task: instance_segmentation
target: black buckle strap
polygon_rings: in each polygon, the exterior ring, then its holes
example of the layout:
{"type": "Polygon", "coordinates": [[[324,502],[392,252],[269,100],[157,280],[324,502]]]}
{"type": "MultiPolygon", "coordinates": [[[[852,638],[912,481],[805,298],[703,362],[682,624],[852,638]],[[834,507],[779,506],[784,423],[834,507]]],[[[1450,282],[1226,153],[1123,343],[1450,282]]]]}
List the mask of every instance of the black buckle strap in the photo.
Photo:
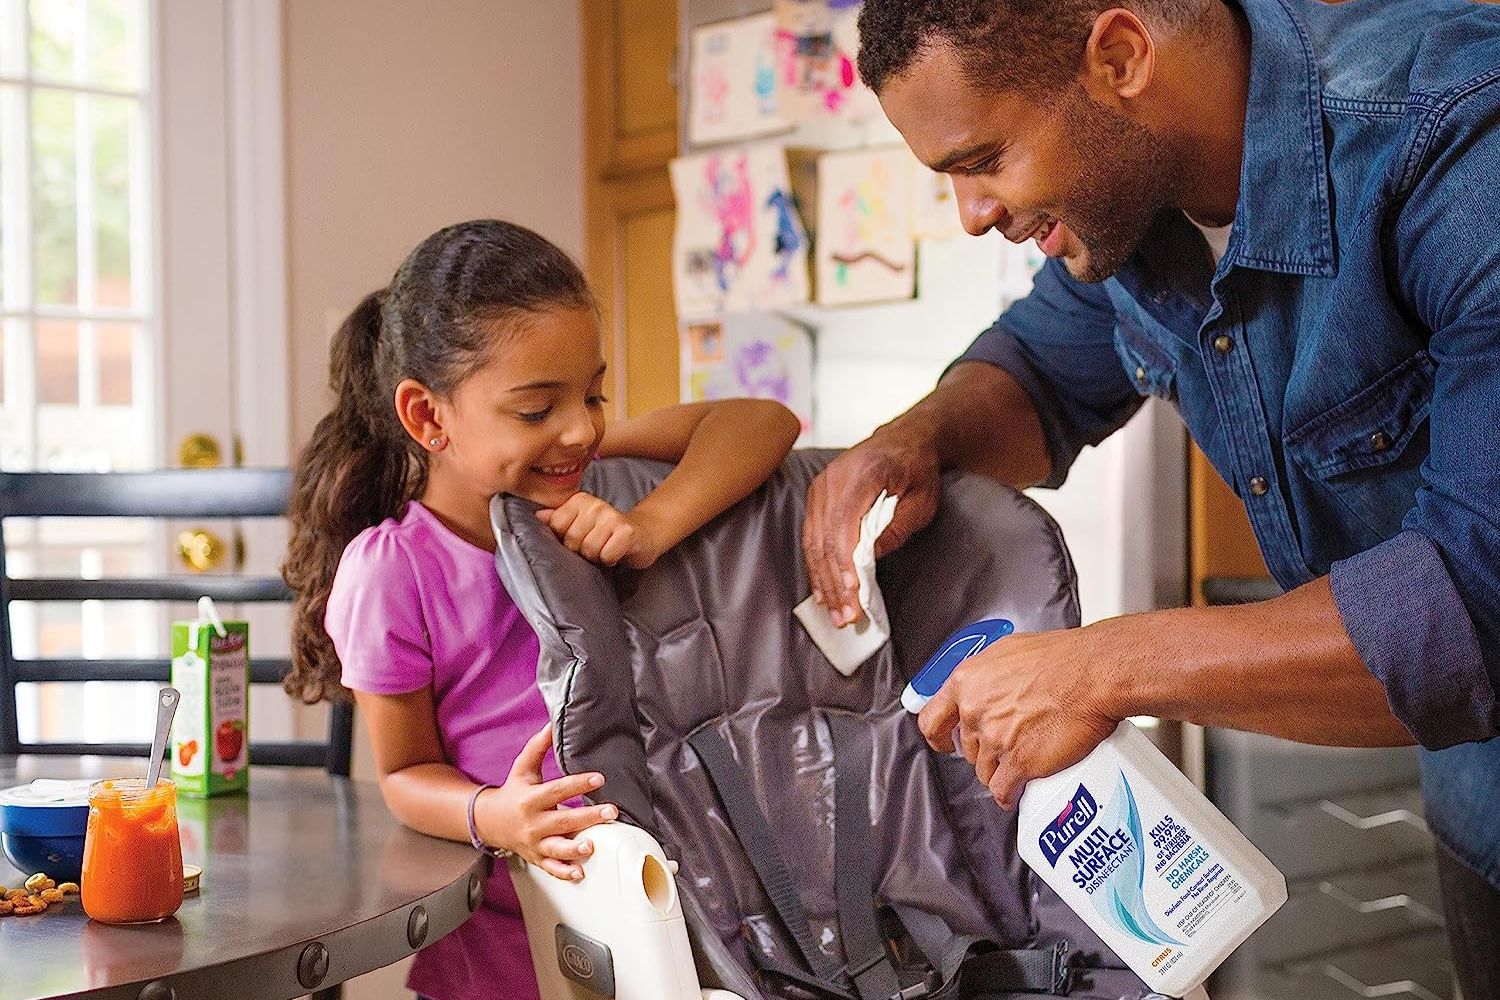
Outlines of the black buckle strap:
{"type": "Polygon", "coordinates": [[[825,986],[835,982],[838,970],[816,944],[794,880],[776,847],[770,826],[726,740],[710,722],[690,735],[688,742],[700,759],[724,807],[729,824],[772,905],[814,978],[825,986]]]}
{"type": "Polygon", "coordinates": [[[875,861],[867,799],[871,783],[869,768],[870,755],[861,726],[849,716],[831,712],[825,715],[834,752],[835,889],[840,935],[847,963],[846,970],[861,1000],[889,1000],[900,991],[900,982],[876,921],[875,861]]]}
{"type": "Polygon", "coordinates": [[[768,958],[757,949],[751,949],[751,956],[762,973],[784,980],[824,1000],[861,1000],[856,995],[834,984],[817,978],[806,972],[783,965],[768,958]]]}
{"type": "Polygon", "coordinates": [[[1069,948],[1066,942],[1059,942],[1047,948],[1033,949],[971,951],[956,970],[957,997],[981,997],[994,994],[1023,993],[1068,996],[1071,990],[1072,974],[1068,958],[1069,948]]]}

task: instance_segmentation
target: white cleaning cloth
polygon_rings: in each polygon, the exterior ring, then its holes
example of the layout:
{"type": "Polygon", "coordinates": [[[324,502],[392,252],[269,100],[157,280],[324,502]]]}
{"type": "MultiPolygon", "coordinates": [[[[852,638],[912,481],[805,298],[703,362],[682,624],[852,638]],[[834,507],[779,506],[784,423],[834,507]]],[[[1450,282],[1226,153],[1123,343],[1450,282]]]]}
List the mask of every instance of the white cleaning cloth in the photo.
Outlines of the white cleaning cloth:
{"type": "Polygon", "coordinates": [[[853,554],[853,564],[858,583],[858,600],[864,615],[862,619],[839,628],[834,626],[827,611],[810,596],[795,608],[794,612],[818,647],[840,673],[848,677],[889,639],[889,626],[885,604],[876,579],[875,543],[893,519],[898,499],[882,491],[861,521],[860,533],[853,554]]]}

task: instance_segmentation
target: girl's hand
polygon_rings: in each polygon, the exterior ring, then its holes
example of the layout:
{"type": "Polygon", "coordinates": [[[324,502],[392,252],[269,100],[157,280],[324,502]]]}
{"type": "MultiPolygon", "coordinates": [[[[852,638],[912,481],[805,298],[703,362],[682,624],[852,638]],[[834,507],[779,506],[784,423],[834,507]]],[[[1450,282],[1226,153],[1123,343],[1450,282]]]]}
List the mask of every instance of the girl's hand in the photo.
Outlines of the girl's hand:
{"type": "Polygon", "coordinates": [[[553,742],[550,723],[529,739],[518,756],[503,787],[482,794],[476,806],[476,824],[485,843],[508,850],[560,879],[575,881],[583,878],[582,862],[593,852],[591,841],[575,836],[590,826],[616,819],[619,811],[614,805],[567,808],[562,803],[603,786],[603,776],[597,773],[571,775],[543,782],[541,769],[543,761],[553,742]]]}
{"type": "Polygon", "coordinates": [[[652,565],[667,547],[650,524],[630,514],[621,513],[604,500],[583,492],[574,494],[558,508],[538,510],[537,516],[552,529],[567,547],[592,561],[611,567],[621,562],[633,569],[645,569],[652,565]]]}

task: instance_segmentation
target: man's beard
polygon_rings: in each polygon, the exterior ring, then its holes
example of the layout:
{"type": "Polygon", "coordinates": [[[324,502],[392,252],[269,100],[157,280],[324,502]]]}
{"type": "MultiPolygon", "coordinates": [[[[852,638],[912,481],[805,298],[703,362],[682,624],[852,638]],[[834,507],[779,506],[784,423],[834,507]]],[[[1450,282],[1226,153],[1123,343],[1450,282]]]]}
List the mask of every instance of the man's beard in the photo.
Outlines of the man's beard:
{"type": "Polygon", "coordinates": [[[1113,275],[1136,252],[1159,212],[1171,203],[1175,171],[1173,159],[1161,136],[1150,129],[1100,105],[1079,88],[1068,100],[1066,126],[1082,165],[1075,185],[1065,199],[1065,222],[1087,251],[1086,258],[1063,261],[1074,279],[1095,284],[1113,275]]]}

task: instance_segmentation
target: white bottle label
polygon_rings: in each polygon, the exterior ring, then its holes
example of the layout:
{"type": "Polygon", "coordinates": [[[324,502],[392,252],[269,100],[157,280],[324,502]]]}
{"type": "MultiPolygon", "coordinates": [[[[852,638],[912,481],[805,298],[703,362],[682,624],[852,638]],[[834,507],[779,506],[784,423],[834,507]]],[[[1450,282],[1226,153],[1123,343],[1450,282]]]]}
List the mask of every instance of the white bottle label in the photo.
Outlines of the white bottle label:
{"type": "Polygon", "coordinates": [[[1285,899],[1284,879],[1140,733],[1126,724],[1084,761],[1054,777],[1030,784],[1022,806],[1021,851],[1027,861],[1148,985],[1164,993],[1179,996],[1201,983],[1232,949],[1267,918],[1285,899]]]}
{"type": "Polygon", "coordinates": [[[1045,862],[1065,874],[1074,888],[1072,906],[1080,893],[1099,917],[1117,931],[1119,938],[1134,945],[1135,955],[1120,955],[1134,966],[1141,961],[1163,976],[1182,959],[1183,950],[1217,910],[1242,900],[1247,892],[1237,875],[1179,820],[1167,813],[1154,815],[1151,827],[1146,830],[1132,785],[1123,772],[1117,772],[1115,784],[1100,793],[1102,804],[1087,784],[1080,784],[1068,804],[1037,840],[1045,862]]]}

